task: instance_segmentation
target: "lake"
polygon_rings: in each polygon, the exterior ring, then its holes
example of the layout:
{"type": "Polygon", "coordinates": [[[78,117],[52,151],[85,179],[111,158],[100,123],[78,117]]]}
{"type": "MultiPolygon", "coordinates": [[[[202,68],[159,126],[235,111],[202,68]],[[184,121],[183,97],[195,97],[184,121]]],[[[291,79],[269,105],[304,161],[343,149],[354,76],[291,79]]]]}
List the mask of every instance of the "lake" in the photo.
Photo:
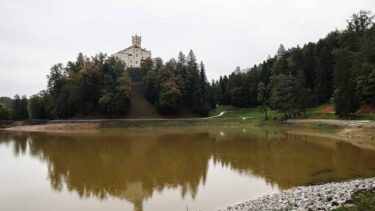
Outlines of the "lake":
{"type": "Polygon", "coordinates": [[[346,142],[321,136],[297,135],[277,128],[269,129],[257,127],[213,127],[211,128],[175,128],[130,130],[126,129],[104,129],[87,133],[60,134],[56,133],[38,133],[0,132],[0,210],[36,210],[40,211],[47,210],[158,210],[163,211],[174,210],[194,211],[203,210],[214,210],[255,198],[259,196],[298,186],[363,177],[375,176],[375,151],[359,147],[346,142]]]}

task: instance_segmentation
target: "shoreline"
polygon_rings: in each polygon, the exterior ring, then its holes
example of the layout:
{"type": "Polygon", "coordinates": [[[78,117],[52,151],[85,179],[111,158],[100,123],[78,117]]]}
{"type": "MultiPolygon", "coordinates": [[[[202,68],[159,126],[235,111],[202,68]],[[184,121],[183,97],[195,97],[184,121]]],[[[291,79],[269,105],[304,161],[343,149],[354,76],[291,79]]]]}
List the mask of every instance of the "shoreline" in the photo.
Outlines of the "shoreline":
{"type": "Polygon", "coordinates": [[[277,128],[288,134],[325,137],[344,141],[362,148],[367,148],[375,151],[375,121],[341,120],[309,119],[288,120],[284,122],[278,121],[255,121],[250,118],[246,119],[238,118],[212,118],[208,119],[194,118],[189,119],[108,119],[76,120],[54,120],[42,123],[32,124],[11,125],[10,127],[0,128],[0,131],[17,132],[34,132],[57,133],[97,133],[104,129],[114,129],[137,130],[151,129],[170,130],[170,128],[201,129],[211,129],[217,127],[224,127],[233,128],[253,126],[261,128],[277,128]]]}
{"type": "Polygon", "coordinates": [[[375,121],[367,120],[347,120],[319,119],[289,119],[285,121],[287,124],[291,124],[306,125],[304,124],[313,125],[318,125],[323,126],[325,125],[330,126],[334,126],[350,128],[375,128],[375,121]]]}
{"type": "Polygon", "coordinates": [[[259,197],[255,199],[222,209],[218,211],[237,211],[260,210],[332,210],[338,208],[343,205],[346,206],[352,206],[350,202],[354,193],[363,190],[375,189],[375,178],[368,178],[366,179],[358,179],[342,182],[333,182],[320,185],[306,186],[301,186],[279,192],[280,193],[271,194],[259,197]]]}
{"type": "Polygon", "coordinates": [[[87,119],[65,120],[34,121],[34,120],[16,122],[12,122],[8,124],[3,124],[0,130],[17,131],[23,131],[27,132],[32,131],[50,131],[52,132],[56,129],[78,130],[82,129],[85,130],[88,128],[95,129],[108,127],[123,128],[142,127],[140,128],[148,127],[189,126],[210,125],[212,122],[215,125],[225,125],[225,123],[250,124],[256,124],[260,126],[284,125],[307,126],[331,126],[336,127],[350,131],[354,129],[363,128],[375,129],[375,121],[367,120],[342,120],[320,119],[290,119],[283,122],[274,120],[264,121],[253,121],[252,118],[218,118],[226,112],[221,112],[219,115],[202,118],[192,118],[170,119],[147,119],[149,118],[141,119],[87,119]]]}
{"type": "MultiPolygon", "coordinates": [[[[253,125],[259,127],[278,127],[286,133],[291,134],[313,136],[323,136],[338,139],[362,147],[375,150],[375,122],[373,121],[308,119],[296,120],[288,120],[284,122],[274,121],[260,122],[249,119],[229,118],[220,118],[204,119],[196,118],[194,119],[152,119],[152,122],[148,119],[115,119],[75,120],[55,120],[33,125],[20,125],[12,127],[0,129],[0,131],[19,132],[74,133],[85,133],[87,134],[99,132],[101,128],[139,129],[156,128],[163,128],[168,129],[172,127],[181,128],[200,128],[222,126],[236,127],[253,125]],[[330,126],[334,126],[334,130],[330,130],[330,126]],[[306,130],[299,130],[304,127],[306,130]]],[[[365,185],[366,189],[375,188],[375,178],[369,179],[357,179],[352,181],[327,183],[319,185],[309,186],[301,186],[287,190],[274,194],[267,195],[242,203],[219,210],[235,211],[254,210],[320,210],[317,208],[322,208],[325,210],[331,210],[338,207],[350,199],[351,195],[365,185]],[[340,193],[336,196],[334,193],[340,193]]]]}
{"type": "Polygon", "coordinates": [[[88,129],[113,128],[152,128],[185,127],[195,127],[216,125],[221,125],[225,126],[228,123],[237,125],[246,124],[252,123],[251,120],[242,119],[238,118],[216,118],[220,116],[215,116],[211,118],[192,118],[170,119],[95,119],[67,120],[52,120],[40,123],[16,122],[12,124],[4,125],[6,127],[0,128],[0,130],[6,131],[34,132],[54,132],[57,130],[65,130],[68,132],[71,130],[79,131],[80,130],[84,131],[88,129]]]}
{"type": "Polygon", "coordinates": [[[271,120],[267,121],[255,121],[250,118],[215,118],[215,116],[211,118],[196,118],[174,119],[91,119],[69,120],[54,120],[38,122],[32,121],[14,122],[11,124],[1,126],[0,131],[35,132],[82,132],[93,131],[105,128],[133,129],[134,128],[150,128],[191,127],[193,128],[219,126],[232,126],[230,127],[252,125],[262,127],[278,127],[285,130],[289,133],[311,135],[328,136],[351,141],[355,139],[366,139],[371,141],[375,141],[375,121],[365,120],[340,120],[318,119],[297,119],[287,120],[283,122],[271,120]],[[312,129],[312,131],[302,131],[293,129],[303,128],[312,129]],[[335,127],[334,131],[330,130],[335,127]]]}
{"type": "Polygon", "coordinates": [[[91,132],[96,131],[100,128],[100,124],[98,123],[47,123],[43,123],[45,124],[24,125],[12,126],[14,127],[1,128],[0,131],[19,132],[54,132],[59,133],[64,132],[68,133],[77,132],[91,132]]]}

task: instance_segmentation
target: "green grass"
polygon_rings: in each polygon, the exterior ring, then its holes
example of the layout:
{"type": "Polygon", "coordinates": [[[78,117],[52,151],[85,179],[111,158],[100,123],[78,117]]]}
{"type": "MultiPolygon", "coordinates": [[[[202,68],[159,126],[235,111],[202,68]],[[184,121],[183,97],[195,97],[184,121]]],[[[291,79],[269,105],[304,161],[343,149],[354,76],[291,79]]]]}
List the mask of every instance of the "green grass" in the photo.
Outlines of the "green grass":
{"type": "Polygon", "coordinates": [[[369,190],[362,190],[357,192],[352,195],[352,199],[340,207],[334,210],[337,211],[364,211],[375,210],[375,189],[371,189],[369,190]],[[350,205],[350,206],[347,205],[351,204],[350,205]]]}
{"type": "MultiPolygon", "coordinates": [[[[210,116],[214,116],[219,114],[223,111],[229,111],[219,118],[246,118],[251,119],[255,121],[264,121],[264,114],[263,110],[259,107],[251,108],[238,108],[230,106],[224,106],[220,105],[215,109],[210,112],[210,116]]],[[[306,109],[307,118],[310,119],[349,119],[347,118],[340,118],[333,113],[326,113],[318,112],[324,107],[330,104],[324,104],[319,106],[306,109]]],[[[282,120],[284,116],[281,112],[275,110],[267,109],[268,118],[271,120],[282,120]]],[[[352,118],[354,120],[370,120],[375,121],[375,115],[364,115],[354,114],[352,118]]],[[[303,119],[303,116],[299,117],[303,119]]]]}
{"type": "MultiPolygon", "coordinates": [[[[190,119],[157,119],[151,120],[153,119],[146,120],[138,119],[140,120],[133,119],[135,120],[111,120],[105,121],[101,123],[101,128],[154,128],[175,127],[186,127],[186,128],[190,127],[195,128],[200,127],[233,126],[237,127],[240,126],[247,126],[258,125],[253,120],[231,119],[220,118],[210,119],[192,118],[190,119]]],[[[271,123],[266,125],[272,125],[270,120],[269,122],[271,123]]]]}
{"type": "MultiPolygon", "coordinates": [[[[243,118],[255,120],[263,120],[265,119],[264,115],[264,111],[260,107],[250,108],[238,108],[230,106],[219,106],[210,112],[210,116],[218,115],[220,112],[225,111],[229,111],[219,118],[239,118],[239,119],[243,118]]],[[[283,114],[279,112],[274,110],[268,109],[267,112],[268,118],[271,120],[280,119],[283,115],[283,114]]]]}
{"type": "Polygon", "coordinates": [[[353,119],[360,120],[370,120],[375,121],[375,115],[361,115],[358,114],[354,115],[353,119]]]}

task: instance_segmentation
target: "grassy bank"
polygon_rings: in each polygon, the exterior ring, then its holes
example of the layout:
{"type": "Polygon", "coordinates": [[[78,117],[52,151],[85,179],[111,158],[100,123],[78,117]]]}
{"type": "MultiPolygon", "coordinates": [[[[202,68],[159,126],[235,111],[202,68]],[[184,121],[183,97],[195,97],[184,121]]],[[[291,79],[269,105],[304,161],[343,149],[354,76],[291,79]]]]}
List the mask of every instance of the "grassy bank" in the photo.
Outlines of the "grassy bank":
{"type": "MultiPolygon", "coordinates": [[[[165,119],[133,120],[117,120],[105,121],[101,123],[101,128],[146,128],[169,127],[206,127],[227,126],[233,126],[256,125],[261,125],[266,122],[260,121],[255,121],[252,119],[228,118],[224,118],[204,119],[196,118],[194,119],[165,119]]],[[[281,125],[283,122],[275,121],[267,121],[266,125],[281,125]]]]}
{"type": "Polygon", "coordinates": [[[375,189],[372,189],[368,190],[362,190],[357,192],[352,195],[352,199],[348,201],[343,205],[335,210],[336,211],[362,211],[375,210],[375,189]]]}
{"type": "MultiPolygon", "coordinates": [[[[264,111],[260,107],[250,108],[238,108],[230,106],[224,106],[220,105],[215,109],[210,112],[210,116],[214,116],[219,114],[224,111],[228,111],[224,115],[219,118],[250,118],[256,121],[263,121],[265,117],[264,116],[264,111]]],[[[307,119],[333,119],[337,120],[344,119],[346,118],[340,118],[334,114],[334,108],[332,104],[325,104],[315,107],[311,107],[306,109],[307,119]]],[[[267,109],[268,119],[275,120],[283,120],[284,114],[276,110],[267,109]]],[[[367,114],[353,114],[352,119],[355,120],[370,120],[375,121],[375,115],[367,114]]],[[[302,115],[301,118],[305,118],[302,115]]]]}
{"type": "MultiPolygon", "coordinates": [[[[209,116],[214,116],[219,114],[224,111],[226,111],[225,114],[218,118],[234,118],[243,119],[243,118],[247,119],[251,119],[255,121],[264,121],[265,119],[264,111],[259,107],[251,108],[238,108],[230,106],[218,106],[218,107],[210,112],[209,116]]],[[[270,108],[267,112],[268,119],[273,120],[280,120],[283,116],[283,114],[275,110],[270,110],[270,108]]]]}

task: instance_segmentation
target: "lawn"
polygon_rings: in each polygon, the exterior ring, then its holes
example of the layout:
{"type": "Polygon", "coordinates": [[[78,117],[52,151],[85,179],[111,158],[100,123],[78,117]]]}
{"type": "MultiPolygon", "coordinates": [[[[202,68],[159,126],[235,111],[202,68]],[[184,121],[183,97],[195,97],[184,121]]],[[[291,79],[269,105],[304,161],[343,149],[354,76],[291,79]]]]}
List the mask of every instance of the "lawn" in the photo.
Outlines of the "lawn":
{"type": "MultiPolygon", "coordinates": [[[[251,108],[238,108],[230,106],[224,106],[220,105],[215,109],[210,112],[210,116],[214,116],[219,114],[223,111],[228,111],[224,115],[219,118],[244,118],[258,120],[264,120],[264,114],[263,110],[259,107],[251,108]]],[[[341,119],[335,115],[333,105],[331,104],[324,104],[316,107],[311,107],[306,109],[307,119],[341,119]]],[[[267,109],[268,119],[274,120],[278,120],[283,118],[283,113],[276,110],[267,109]]],[[[353,117],[354,120],[371,120],[375,121],[375,115],[366,115],[354,114],[353,117]]],[[[303,119],[303,116],[299,117],[303,119]]]]}
{"type": "MultiPolygon", "coordinates": [[[[238,108],[230,106],[220,106],[210,112],[210,116],[218,115],[219,114],[223,111],[227,111],[224,115],[219,118],[242,118],[258,120],[264,120],[264,112],[260,107],[250,108],[238,108]]],[[[283,114],[277,111],[268,109],[267,112],[269,120],[270,119],[275,119],[281,118],[283,114]]]]}

